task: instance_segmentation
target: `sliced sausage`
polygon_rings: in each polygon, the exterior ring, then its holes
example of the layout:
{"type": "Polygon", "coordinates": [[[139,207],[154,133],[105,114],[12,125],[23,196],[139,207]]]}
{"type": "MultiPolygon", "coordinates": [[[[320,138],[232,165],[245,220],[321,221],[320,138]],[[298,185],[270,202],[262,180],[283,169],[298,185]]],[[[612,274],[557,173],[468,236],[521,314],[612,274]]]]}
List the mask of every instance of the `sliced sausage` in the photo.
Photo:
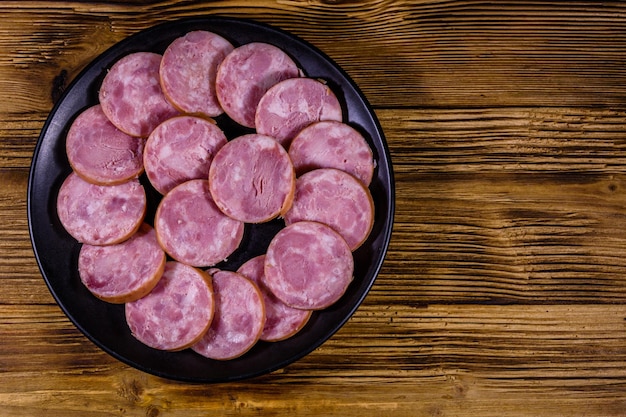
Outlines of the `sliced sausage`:
{"type": "Polygon", "coordinates": [[[152,291],[145,296],[125,305],[125,317],[132,334],[138,340],[148,346],[157,349],[171,351],[181,350],[194,344],[203,336],[210,325],[213,318],[215,304],[212,286],[210,277],[203,271],[181,263],[171,261],[166,263],[162,277],[152,291]]]}
{"type": "Polygon", "coordinates": [[[374,204],[370,191],[360,181],[346,172],[332,168],[323,168],[308,172],[297,179],[294,200],[291,208],[284,216],[286,225],[305,220],[318,221],[329,226],[342,235],[352,250],[356,249],[365,241],[372,229],[374,220],[374,204]]]}
{"type": "Polygon", "coordinates": [[[99,99],[105,114],[116,127],[129,135],[141,137],[147,137],[156,126],[165,120],[179,113],[169,102],[161,90],[159,71],[161,59],[161,55],[149,52],[136,52],[123,57],[114,64],[104,78],[99,93],[99,99]]]}
{"type": "Polygon", "coordinates": [[[292,78],[281,82],[270,88],[263,96],[258,104],[255,117],[255,122],[257,133],[272,136],[287,149],[295,135],[308,125],[316,121],[329,120],[342,121],[342,108],[335,94],[327,85],[317,80],[309,78],[292,78]]]}
{"type": "Polygon", "coordinates": [[[147,177],[154,188],[162,194],[165,194],[177,185],[191,179],[207,178],[210,164],[215,154],[227,141],[225,134],[217,125],[200,117],[186,116],[180,116],[168,119],[155,128],[147,140],[144,152],[144,164],[147,177]]]}
{"type": "Polygon", "coordinates": [[[89,182],[106,185],[120,183],[139,176],[143,170],[143,154],[144,142],[142,138],[133,137],[117,129],[109,120],[103,112],[99,104],[87,109],[78,115],[71,125],[66,138],[66,153],[70,165],[76,173],[89,182]]]}
{"type": "Polygon", "coordinates": [[[223,113],[215,92],[215,84],[217,68],[227,54],[231,52],[234,48],[232,44],[222,37],[212,32],[198,30],[189,32],[183,36],[176,39],[168,46],[163,55],[160,67],[160,72],[161,85],[166,96],[173,105],[183,112],[190,113],[198,113],[213,117],[217,116],[223,113]]]}
{"type": "Polygon", "coordinates": [[[252,348],[259,338],[264,326],[265,318],[265,311],[261,293],[256,285],[242,275],[234,271],[213,271],[213,286],[215,294],[215,314],[211,326],[202,338],[192,346],[193,350],[201,355],[212,359],[221,360],[233,359],[242,355],[252,348]]]}
{"type": "Polygon", "coordinates": [[[290,225],[279,231],[271,241],[267,250],[265,264],[265,283],[275,296],[286,304],[295,308],[311,310],[323,309],[335,303],[345,292],[353,278],[354,263],[351,251],[344,239],[330,227],[318,222],[302,221],[290,225]]]}
{"type": "Polygon", "coordinates": [[[118,243],[127,239],[138,230],[144,218],[146,210],[146,196],[144,188],[136,178],[122,184],[109,186],[92,184],[79,177],[76,173],[71,172],[61,186],[57,199],[57,211],[60,221],[67,232],[79,242],[94,245],[105,245],[118,243]]]}
{"type": "Polygon", "coordinates": [[[249,134],[235,138],[222,147],[215,156],[209,171],[209,184],[211,193],[218,207],[227,215],[238,220],[249,223],[261,223],[272,219],[282,214],[289,209],[293,198],[295,186],[295,172],[287,152],[274,140],[270,137],[256,134],[249,134]]]}
{"type": "Polygon", "coordinates": [[[227,216],[220,211],[213,201],[210,194],[207,180],[197,179],[180,184],[163,197],[157,209],[154,224],[160,244],[169,255],[176,260],[194,266],[211,266],[226,259],[229,255],[237,249],[243,237],[244,224],[227,216]]]}
{"type": "Polygon", "coordinates": [[[265,255],[261,255],[248,260],[236,271],[256,283],[261,291],[265,307],[266,315],[266,321],[260,339],[266,341],[272,342],[286,339],[297,333],[308,321],[311,315],[311,310],[296,309],[287,305],[280,300],[266,287],[264,270],[265,260],[265,255]]]}
{"type": "Polygon", "coordinates": [[[255,112],[259,101],[263,95],[270,87],[279,82],[286,79],[300,76],[300,71],[295,62],[283,51],[279,48],[270,44],[259,42],[252,42],[239,47],[227,55],[218,68],[216,80],[216,91],[217,97],[226,114],[237,123],[250,128],[255,128],[255,112]]]}
{"type": "Polygon", "coordinates": [[[372,150],[361,133],[349,125],[341,122],[333,121],[321,121],[309,125],[296,135],[289,148],[289,153],[298,176],[317,168],[336,168],[345,171],[354,176],[368,186],[372,179],[375,166],[372,150]]]}
{"type": "Polygon", "coordinates": [[[163,272],[167,256],[157,242],[155,230],[145,222],[137,232],[124,242],[109,246],[82,245],[78,260],[78,270],[81,281],[90,292],[102,300],[113,303],[123,303],[137,300],[150,292],[160,279],[163,272]]]}

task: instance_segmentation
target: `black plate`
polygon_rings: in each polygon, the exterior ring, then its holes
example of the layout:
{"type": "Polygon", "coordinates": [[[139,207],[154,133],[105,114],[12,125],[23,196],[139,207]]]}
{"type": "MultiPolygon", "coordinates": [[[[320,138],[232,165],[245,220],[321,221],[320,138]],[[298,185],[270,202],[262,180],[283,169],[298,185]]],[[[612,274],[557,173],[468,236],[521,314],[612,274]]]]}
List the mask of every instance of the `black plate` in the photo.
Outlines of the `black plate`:
{"type": "MultiPolygon", "coordinates": [[[[356,85],[342,69],[316,48],[291,34],[257,22],[230,18],[206,17],[165,23],[140,32],[118,43],[96,58],[72,83],[52,110],[43,128],[34,152],[28,184],[28,220],[33,249],[43,277],[56,301],[75,326],[99,347],[122,362],[149,373],[171,379],[194,382],[223,382],[253,377],[279,369],[305,356],[331,337],[351,316],[369,291],[382,265],[389,243],[393,221],[395,198],[392,169],[387,145],[375,114],[356,85]],[[333,307],[313,314],[308,324],[295,336],[284,341],[273,343],[260,342],[242,357],[228,361],[209,360],[188,349],[180,352],[164,352],[149,348],[132,337],[125,322],[123,306],[100,301],[90,294],[81,283],[77,271],[77,260],[80,244],[70,237],[61,225],[56,212],[56,198],[60,185],[71,170],[65,154],[65,136],[71,122],[81,111],[97,102],[98,89],[107,70],[117,60],[128,53],[142,51],[163,52],[170,42],[192,30],[207,30],[222,35],[236,46],[255,41],[266,42],[278,46],[291,55],[308,76],[325,80],[345,105],[345,121],[363,132],[374,151],[377,167],[370,187],[376,206],[375,223],[370,237],[355,253],[355,278],[344,296],[333,307]]],[[[264,252],[270,238],[283,226],[279,220],[260,226],[248,226],[242,247],[221,268],[233,270],[250,257],[264,252]]],[[[245,132],[224,117],[217,120],[229,138],[245,132]]],[[[144,176],[142,180],[146,186],[150,205],[153,211],[159,196],[150,187],[144,176]]],[[[150,222],[154,212],[149,211],[145,220],[150,222]]]]}

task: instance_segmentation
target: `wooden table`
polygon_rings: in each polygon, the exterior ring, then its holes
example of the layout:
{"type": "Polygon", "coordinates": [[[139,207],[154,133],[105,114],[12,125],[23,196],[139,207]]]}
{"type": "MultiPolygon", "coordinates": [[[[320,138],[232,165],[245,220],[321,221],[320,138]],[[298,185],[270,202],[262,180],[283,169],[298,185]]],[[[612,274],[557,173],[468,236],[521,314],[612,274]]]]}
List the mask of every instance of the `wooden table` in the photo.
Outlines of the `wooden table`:
{"type": "Polygon", "coordinates": [[[222,2],[147,1],[4,1],[0,3],[0,156],[0,413],[4,416],[145,416],[282,415],[317,416],[626,416],[626,4],[619,2],[335,1],[226,1],[222,2]],[[123,364],[96,347],[70,323],[49,293],[36,264],[30,244],[26,212],[26,191],[31,157],[44,121],[61,92],[85,65],[116,42],[154,24],[191,15],[212,15],[251,18],[290,31],[320,48],[347,71],[371,103],[385,132],[395,169],[397,208],[391,245],[381,273],[361,307],[339,332],[308,356],[276,372],[247,381],[212,385],[175,382],[148,375],[123,364]]]}

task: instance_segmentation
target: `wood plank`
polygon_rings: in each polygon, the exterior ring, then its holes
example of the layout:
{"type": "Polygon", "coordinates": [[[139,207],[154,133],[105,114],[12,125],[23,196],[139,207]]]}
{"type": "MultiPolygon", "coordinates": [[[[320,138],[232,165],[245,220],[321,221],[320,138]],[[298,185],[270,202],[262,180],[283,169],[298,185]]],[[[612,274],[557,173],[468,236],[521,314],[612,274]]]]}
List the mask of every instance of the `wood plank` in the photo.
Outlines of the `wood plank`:
{"type": "MultiPolygon", "coordinates": [[[[376,109],[375,114],[379,119],[390,148],[392,160],[397,170],[405,166],[413,172],[498,172],[555,172],[561,169],[574,172],[622,173],[626,164],[626,128],[622,122],[626,114],[626,109],[581,108],[571,107],[528,107],[494,108],[478,109],[449,108],[445,109],[376,109]]],[[[28,168],[38,138],[47,116],[47,112],[34,112],[27,115],[7,113],[0,123],[0,168],[28,168]]]]}
{"type": "Polygon", "coordinates": [[[622,70],[626,44],[626,23],[623,3],[570,2],[567,7],[557,7],[552,3],[509,4],[506,8],[486,3],[461,0],[434,4],[422,1],[400,2],[351,2],[346,4],[297,2],[282,2],[280,9],[272,2],[260,2],[246,7],[233,0],[191,7],[185,2],[126,5],[100,2],[30,2],[28,11],[22,8],[24,2],[3,2],[0,6],[0,22],[11,22],[12,36],[0,38],[0,89],[15,99],[0,103],[1,113],[47,112],[60,93],[82,68],[108,47],[136,31],[164,21],[192,16],[216,14],[256,19],[289,31],[316,45],[345,69],[354,79],[375,107],[417,107],[554,106],[596,106],[624,108],[622,99],[626,93],[626,77],[622,70]]]}
{"type": "Polygon", "coordinates": [[[623,173],[626,167],[626,128],[623,123],[626,112],[622,110],[597,108],[545,107],[525,107],[521,108],[449,109],[427,109],[397,110],[381,109],[376,111],[388,141],[395,172],[430,173],[491,173],[503,176],[518,173],[562,173],[575,180],[574,174],[582,173],[613,174],[623,173]]]}
{"type": "MultiPolygon", "coordinates": [[[[28,174],[26,169],[5,169],[0,169],[0,182],[2,186],[0,193],[0,244],[0,279],[4,284],[0,293],[0,304],[11,303],[41,303],[48,304],[54,302],[42,278],[35,259],[30,241],[27,216],[26,201],[28,174]]],[[[0,139],[0,148],[7,146],[7,141],[0,139]]],[[[2,149],[0,154],[8,155],[11,153],[2,149]]],[[[20,159],[15,157],[15,161],[20,159]]]]}
{"type": "Polygon", "coordinates": [[[397,212],[391,246],[381,276],[372,292],[383,301],[401,295],[410,296],[417,303],[478,301],[504,303],[602,302],[626,302],[626,283],[622,278],[626,273],[623,255],[626,249],[626,217],[624,195],[621,191],[626,180],[624,176],[578,176],[571,178],[568,174],[539,176],[522,174],[502,176],[473,174],[468,175],[415,174],[397,173],[397,212]]]}
{"type": "Polygon", "coordinates": [[[5,31],[11,30],[11,36],[3,36],[0,42],[0,90],[13,99],[0,102],[0,112],[8,114],[22,114],[38,111],[46,114],[71,80],[92,60],[111,45],[121,39],[121,35],[116,35],[110,29],[108,19],[104,16],[92,16],[77,14],[68,2],[64,7],[44,2],[30,4],[34,9],[24,9],[22,2],[17,7],[9,2],[3,2],[0,6],[0,22],[11,22],[10,28],[0,26],[5,31]]]}
{"type": "MultiPolygon", "coordinates": [[[[620,120],[626,116],[624,111],[599,109],[557,108],[472,109],[377,110],[388,141],[395,172],[397,204],[395,226],[389,254],[371,296],[384,305],[399,294],[410,294],[417,303],[481,301],[485,302],[526,303],[575,302],[609,303],[626,301],[626,261],[623,254],[626,247],[624,178],[626,130],[620,120]]],[[[0,295],[2,302],[52,302],[35,264],[28,239],[25,202],[29,159],[34,145],[37,122],[24,123],[17,117],[0,122],[0,152],[9,162],[0,173],[3,189],[0,205],[0,231],[5,237],[0,246],[7,254],[0,259],[0,274],[15,283],[0,295]],[[12,140],[13,135],[24,140],[12,140]]]]}
{"type": "Polygon", "coordinates": [[[95,348],[66,321],[56,307],[22,306],[0,306],[0,332],[0,405],[14,415],[31,415],[47,408],[49,416],[141,412],[177,416],[201,416],[212,410],[227,415],[257,415],[261,413],[361,416],[365,412],[391,413],[402,416],[424,416],[456,414],[552,416],[564,412],[577,414],[578,407],[593,415],[621,416],[626,398],[614,394],[626,388],[625,305],[491,306],[482,305],[413,306],[408,298],[406,303],[396,303],[384,308],[366,303],[335,336],[310,355],[280,371],[245,382],[209,385],[186,384],[159,379],[126,367],[95,348]]]}
{"type": "Polygon", "coordinates": [[[580,302],[623,302],[626,294],[622,278],[626,272],[622,263],[626,233],[624,229],[624,147],[626,136],[621,111],[597,109],[545,108],[511,108],[507,109],[427,109],[410,111],[382,110],[377,112],[388,140],[395,171],[397,210],[391,248],[377,286],[373,288],[373,295],[383,301],[398,294],[411,294],[416,302],[459,302],[463,301],[545,303],[576,299],[580,302]]]}
{"type": "Polygon", "coordinates": [[[38,114],[21,115],[7,114],[0,121],[0,169],[5,170],[20,170],[29,169],[36,143],[47,115],[43,113],[38,114]]]}

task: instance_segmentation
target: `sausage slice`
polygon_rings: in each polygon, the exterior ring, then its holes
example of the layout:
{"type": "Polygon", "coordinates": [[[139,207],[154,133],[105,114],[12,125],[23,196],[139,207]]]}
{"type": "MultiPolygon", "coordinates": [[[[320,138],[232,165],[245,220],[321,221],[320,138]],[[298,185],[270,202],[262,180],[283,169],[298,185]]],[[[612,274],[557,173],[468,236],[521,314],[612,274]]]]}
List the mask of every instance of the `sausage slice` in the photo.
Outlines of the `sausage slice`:
{"type": "Polygon", "coordinates": [[[281,49],[273,45],[260,42],[253,42],[240,46],[227,55],[218,68],[216,80],[216,91],[217,97],[222,107],[228,116],[240,125],[251,128],[255,128],[255,112],[259,101],[265,92],[276,83],[286,79],[300,76],[300,71],[295,62],[281,49]]]}
{"type": "Polygon", "coordinates": [[[165,194],[177,185],[192,179],[208,178],[209,167],[216,152],[228,142],[222,130],[215,124],[203,118],[191,116],[179,116],[166,120],[154,129],[146,143],[143,157],[146,174],[153,187],[162,194],[165,194]]]}
{"type": "Polygon", "coordinates": [[[88,182],[105,185],[118,184],[139,176],[143,170],[143,157],[144,139],[131,136],[119,130],[111,123],[102,110],[102,106],[98,104],[87,109],[78,115],[71,125],[66,138],[66,152],[70,166],[79,175],[88,182]]]}
{"type": "Polygon", "coordinates": [[[157,242],[155,231],[145,222],[136,233],[127,240],[118,244],[105,246],[83,245],[79,253],[78,268],[80,279],[87,289],[98,298],[111,303],[123,303],[137,300],[151,291],[158,282],[164,270],[166,255],[157,242]]]}
{"type": "Polygon", "coordinates": [[[132,136],[147,137],[156,126],[165,120],[178,114],[177,110],[172,106],[163,93],[160,82],[159,70],[162,56],[151,52],[136,52],[123,57],[114,64],[104,78],[99,93],[99,98],[103,111],[112,123],[119,129],[132,136]]]}
{"type": "Polygon", "coordinates": [[[220,211],[213,201],[210,194],[207,180],[195,179],[186,182],[177,186],[164,196],[159,205],[155,217],[155,227],[158,239],[161,245],[168,254],[176,260],[197,267],[214,265],[225,259],[237,249],[243,237],[244,224],[227,216],[220,211]]]}
{"type": "Polygon", "coordinates": [[[317,168],[336,168],[347,172],[360,180],[368,187],[371,182],[375,166],[372,150],[362,135],[356,129],[345,123],[334,121],[321,121],[312,124],[303,129],[293,140],[289,148],[289,154],[298,176],[317,168]]]}
{"type": "Polygon", "coordinates": [[[170,261],[166,263],[164,272],[160,280],[150,293],[143,297],[125,305],[125,314],[127,323],[133,336],[146,345],[156,349],[171,351],[181,350],[194,344],[202,337],[210,325],[214,315],[214,297],[210,278],[205,272],[182,263],[170,261]]]}
{"type": "Polygon", "coordinates": [[[94,245],[107,245],[121,242],[127,239],[138,230],[143,221],[147,206],[145,190],[137,179],[130,180],[122,184],[105,186],[90,183],[79,177],[76,173],[71,172],[61,186],[57,199],[57,213],[64,228],[73,238],[82,243],[94,245]]]}
{"type": "Polygon", "coordinates": [[[268,289],[265,283],[264,264],[265,266],[265,255],[260,255],[249,260],[242,265],[237,271],[255,283],[259,288],[262,294],[266,313],[266,321],[260,339],[266,341],[272,342],[286,339],[297,333],[308,321],[311,315],[312,311],[292,308],[281,301],[268,289]]]}
{"type": "Polygon", "coordinates": [[[365,241],[372,229],[374,221],[374,204],[370,191],[358,179],[343,171],[332,168],[323,168],[308,172],[297,179],[294,201],[291,208],[284,216],[286,225],[305,220],[317,221],[326,224],[342,235],[352,250],[356,249],[365,241]]]}
{"type": "Polygon", "coordinates": [[[288,149],[293,138],[304,128],[314,122],[324,120],[342,121],[342,108],[336,96],[328,86],[320,81],[309,78],[293,78],[282,81],[270,88],[259,101],[255,116],[255,122],[257,133],[271,136],[288,149]]]}
{"type": "Polygon", "coordinates": [[[345,292],[353,277],[354,263],[351,251],[344,239],[330,227],[318,222],[302,221],[290,225],[279,231],[271,241],[267,250],[265,264],[265,283],[274,295],[286,304],[295,308],[310,310],[323,309],[335,303],[345,292]]]}
{"type": "Polygon", "coordinates": [[[209,171],[209,187],[216,204],[225,214],[235,219],[249,223],[258,223],[265,222],[285,213],[291,205],[295,188],[295,172],[289,156],[283,147],[270,137],[256,134],[249,134],[233,139],[219,150],[214,158],[209,171]]]}
{"type": "Polygon", "coordinates": [[[203,114],[210,117],[214,117],[223,113],[215,92],[215,83],[218,67],[227,54],[231,52],[234,48],[232,44],[222,37],[212,32],[199,30],[189,32],[173,41],[164,52],[159,71],[162,87],[166,96],[173,105],[184,113],[203,114]]]}
{"type": "Polygon", "coordinates": [[[259,339],[264,326],[265,318],[265,310],[261,293],[256,285],[242,275],[236,272],[215,270],[213,274],[213,286],[215,293],[215,316],[209,329],[197,343],[192,346],[192,350],[208,358],[219,360],[227,360],[241,356],[254,346],[259,339]]]}

